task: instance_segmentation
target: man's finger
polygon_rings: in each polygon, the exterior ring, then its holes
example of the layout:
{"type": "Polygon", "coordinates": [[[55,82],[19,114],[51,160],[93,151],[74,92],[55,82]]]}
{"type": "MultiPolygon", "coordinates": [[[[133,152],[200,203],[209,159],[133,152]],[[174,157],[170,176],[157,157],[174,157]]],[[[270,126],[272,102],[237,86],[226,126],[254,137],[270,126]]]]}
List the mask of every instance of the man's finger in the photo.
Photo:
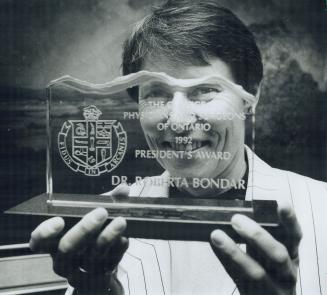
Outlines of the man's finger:
{"type": "Polygon", "coordinates": [[[53,252],[54,248],[57,248],[58,242],[58,238],[62,232],[65,226],[64,220],[60,217],[54,217],[41,223],[31,234],[29,245],[31,250],[45,252],[49,253],[53,252]]]}
{"type": "Polygon", "coordinates": [[[211,245],[214,252],[225,268],[228,273],[238,286],[243,285],[247,282],[254,282],[264,284],[269,284],[269,278],[266,273],[264,269],[252,258],[242,251],[239,247],[227,234],[220,230],[216,230],[211,233],[211,245]]]}
{"type": "Polygon", "coordinates": [[[115,268],[121,259],[128,246],[128,240],[121,236],[126,228],[126,220],[121,217],[117,217],[108,224],[102,231],[97,238],[94,244],[90,246],[88,255],[84,255],[82,263],[83,268],[91,272],[96,273],[103,273],[105,268],[111,270],[115,268]]]}
{"type": "Polygon", "coordinates": [[[97,239],[96,241],[96,245],[100,251],[103,247],[106,247],[116,241],[116,239],[122,235],[125,230],[127,226],[126,220],[125,219],[121,217],[116,217],[118,218],[113,219],[100,234],[97,239]]]}
{"type": "Polygon", "coordinates": [[[66,277],[80,265],[82,264],[83,258],[78,255],[80,251],[84,249],[91,242],[94,235],[98,233],[107,219],[108,215],[107,211],[103,208],[97,208],[84,216],[81,221],[80,221],[65,234],[61,239],[58,246],[58,250],[57,254],[53,258],[53,268],[56,273],[62,276],[66,277]]]}
{"type": "Polygon", "coordinates": [[[284,204],[279,204],[278,210],[280,221],[284,230],[286,234],[287,242],[286,240],[288,250],[292,259],[296,259],[298,256],[298,249],[300,242],[302,238],[302,231],[298,221],[295,213],[291,206],[284,204]]]}
{"type": "Polygon", "coordinates": [[[123,257],[123,256],[128,248],[129,244],[128,238],[124,237],[119,237],[116,242],[106,253],[105,266],[109,271],[113,271],[117,266],[123,257]]]}
{"type": "Polygon", "coordinates": [[[273,238],[270,233],[269,233],[253,220],[243,215],[237,214],[232,217],[231,223],[233,227],[238,233],[252,249],[255,254],[255,258],[270,274],[276,278],[282,278],[292,283],[296,280],[296,274],[290,257],[287,248],[281,243],[273,238]]]}
{"type": "Polygon", "coordinates": [[[58,249],[61,253],[75,253],[80,250],[90,242],[90,238],[99,232],[107,219],[108,215],[107,211],[103,208],[97,208],[84,216],[81,221],[80,221],[66,233],[60,241],[58,249]]]}

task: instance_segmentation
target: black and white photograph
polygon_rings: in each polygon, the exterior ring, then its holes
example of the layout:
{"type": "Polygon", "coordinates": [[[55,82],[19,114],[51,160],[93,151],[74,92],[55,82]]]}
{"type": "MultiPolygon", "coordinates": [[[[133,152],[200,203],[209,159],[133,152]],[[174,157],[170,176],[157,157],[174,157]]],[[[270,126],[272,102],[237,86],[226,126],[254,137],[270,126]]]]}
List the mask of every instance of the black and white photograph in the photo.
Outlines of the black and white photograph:
{"type": "Polygon", "coordinates": [[[0,294],[87,295],[327,295],[327,78],[327,0],[321,0],[78,0],[0,0],[0,294]]]}

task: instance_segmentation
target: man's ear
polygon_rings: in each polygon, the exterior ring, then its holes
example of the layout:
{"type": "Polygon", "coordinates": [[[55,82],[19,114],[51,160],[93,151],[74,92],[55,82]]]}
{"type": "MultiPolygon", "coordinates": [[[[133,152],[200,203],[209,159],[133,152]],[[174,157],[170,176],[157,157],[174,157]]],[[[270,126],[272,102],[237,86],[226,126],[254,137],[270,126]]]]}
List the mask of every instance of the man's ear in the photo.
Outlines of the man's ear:
{"type": "Polygon", "coordinates": [[[257,85],[255,86],[256,92],[255,96],[257,99],[258,102],[259,100],[261,92],[262,82],[262,81],[257,85]]]}
{"type": "Polygon", "coordinates": [[[259,84],[254,86],[254,93],[256,94],[254,94],[256,98],[256,104],[248,107],[245,111],[246,111],[246,115],[253,115],[255,112],[256,105],[258,104],[261,92],[261,90],[262,80],[259,84]]]}

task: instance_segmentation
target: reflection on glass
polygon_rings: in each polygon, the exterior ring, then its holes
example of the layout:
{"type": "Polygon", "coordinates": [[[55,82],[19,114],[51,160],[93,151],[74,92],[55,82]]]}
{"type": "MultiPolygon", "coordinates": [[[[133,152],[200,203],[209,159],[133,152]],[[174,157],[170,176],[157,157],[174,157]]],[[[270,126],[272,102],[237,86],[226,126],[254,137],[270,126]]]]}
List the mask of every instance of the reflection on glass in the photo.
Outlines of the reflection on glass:
{"type": "MultiPolygon", "coordinates": [[[[51,201],[56,200],[56,194],[100,194],[108,192],[124,181],[133,188],[130,192],[130,196],[163,197],[221,198],[226,199],[244,198],[248,179],[252,170],[242,162],[235,161],[240,145],[254,146],[254,128],[253,124],[244,132],[247,118],[252,116],[249,112],[257,104],[257,98],[227,79],[217,75],[191,79],[179,79],[160,73],[143,71],[121,77],[105,84],[94,84],[82,81],[66,76],[51,82],[48,88],[48,154],[47,176],[48,192],[51,201]],[[126,89],[137,86],[139,93],[138,102],[128,97],[126,89]]],[[[245,148],[240,152],[246,154],[245,148]]]]}

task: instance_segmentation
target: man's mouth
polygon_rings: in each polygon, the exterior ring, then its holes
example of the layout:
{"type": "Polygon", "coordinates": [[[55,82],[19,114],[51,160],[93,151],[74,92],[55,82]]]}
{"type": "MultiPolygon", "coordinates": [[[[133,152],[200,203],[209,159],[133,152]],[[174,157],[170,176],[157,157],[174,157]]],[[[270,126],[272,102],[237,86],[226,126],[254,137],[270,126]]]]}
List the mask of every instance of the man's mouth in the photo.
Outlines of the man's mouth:
{"type": "Polygon", "coordinates": [[[203,147],[208,146],[210,145],[210,141],[206,140],[202,141],[192,140],[193,141],[186,144],[173,142],[164,141],[162,144],[162,146],[166,149],[170,149],[178,151],[191,152],[195,151],[203,147]]]}

